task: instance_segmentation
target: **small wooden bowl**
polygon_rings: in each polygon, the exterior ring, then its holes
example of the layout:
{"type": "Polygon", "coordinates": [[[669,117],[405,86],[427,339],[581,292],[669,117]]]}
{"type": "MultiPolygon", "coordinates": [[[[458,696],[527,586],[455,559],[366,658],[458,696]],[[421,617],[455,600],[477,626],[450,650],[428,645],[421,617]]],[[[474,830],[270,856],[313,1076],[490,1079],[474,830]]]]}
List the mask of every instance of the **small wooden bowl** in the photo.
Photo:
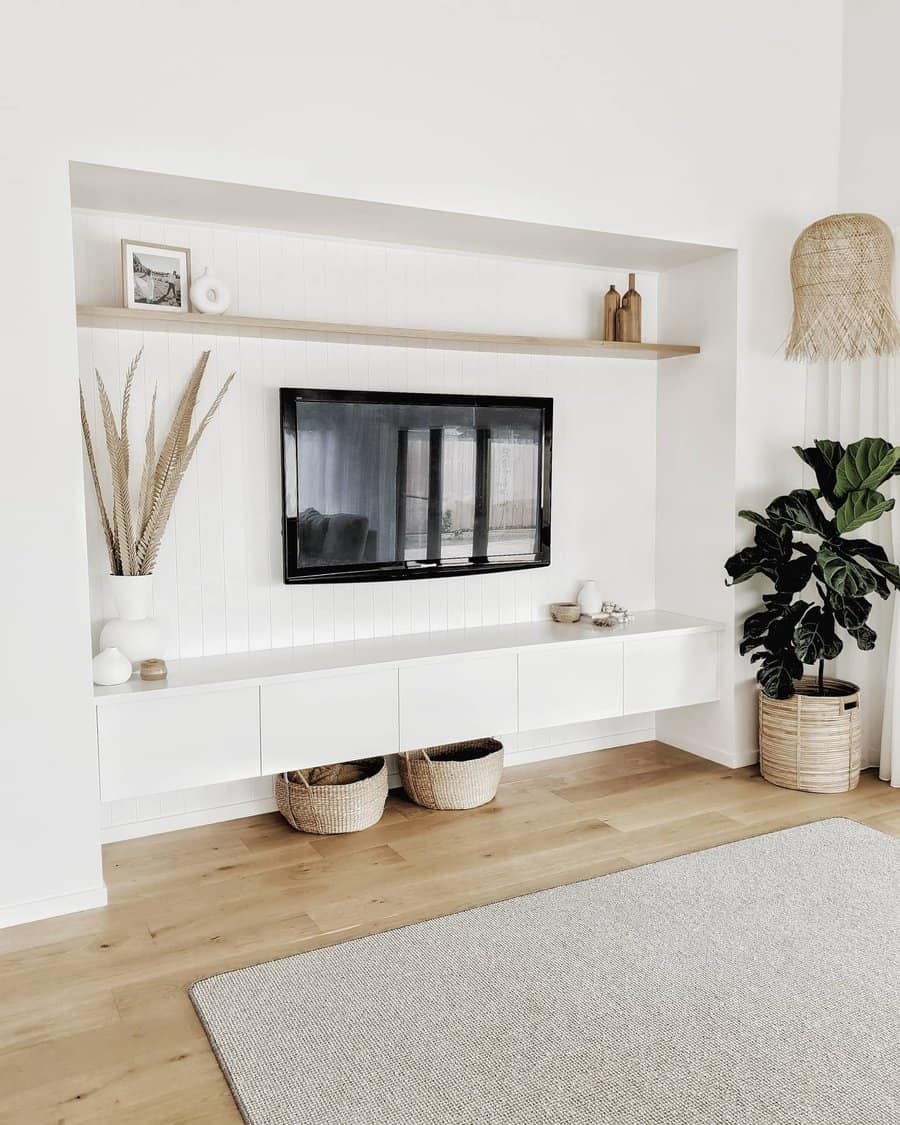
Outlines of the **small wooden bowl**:
{"type": "Polygon", "coordinates": [[[552,603],[549,608],[552,618],[559,623],[575,623],[579,621],[581,616],[581,608],[579,603],[567,602],[561,602],[559,603],[552,603]]]}
{"type": "Polygon", "coordinates": [[[167,678],[167,667],[164,660],[155,658],[143,660],[140,664],[140,676],[142,680],[149,681],[161,680],[167,678]]]}

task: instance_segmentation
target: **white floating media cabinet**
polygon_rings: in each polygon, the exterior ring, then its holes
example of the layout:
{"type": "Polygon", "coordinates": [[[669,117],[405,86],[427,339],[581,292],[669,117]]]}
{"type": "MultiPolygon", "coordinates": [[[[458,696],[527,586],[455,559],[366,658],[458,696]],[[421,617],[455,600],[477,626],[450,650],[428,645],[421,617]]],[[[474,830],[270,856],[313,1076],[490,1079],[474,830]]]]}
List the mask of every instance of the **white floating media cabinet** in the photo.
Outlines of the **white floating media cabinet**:
{"type": "Polygon", "coordinates": [[[562,625],[547,621],[465,629],[172,661],[167,681],[145,682],[135,678],[121,686],[95,688],[102,801],[111,801],[269,775],[279,771],[411,749],[482,736],[494,736],[714,701],[719,697],[720,624],[661,611],[637,613],[634,623],[605,630],[588,624],[562,625]]]}

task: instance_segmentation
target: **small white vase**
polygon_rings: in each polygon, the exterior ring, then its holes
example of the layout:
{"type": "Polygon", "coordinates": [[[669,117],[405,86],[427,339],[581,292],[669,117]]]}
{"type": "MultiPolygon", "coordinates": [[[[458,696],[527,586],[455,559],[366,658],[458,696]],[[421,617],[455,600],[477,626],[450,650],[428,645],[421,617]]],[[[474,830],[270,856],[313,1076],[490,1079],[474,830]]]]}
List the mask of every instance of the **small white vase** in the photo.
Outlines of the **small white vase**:
{"type": "Polygon", "coordinates": [[[92,667],[93,683],[102,686],[111,686],[121,684],[130,679],[133,673],[133,664],[117,647],[109,647],[104,649],[92,660],[92,667]]]}
{"type": "Polygon", "coordinates": [[[193,281],[190,288],[190,299],[194,308],[202,313],[216,315],[224,313],[230,305],[230,290],[228,286],[222,279],[215,276],[214,268],[206,267],[201,272],[193,281]]]}
{"type": "Polygon", "coordinates": [[[590,616],[600,612],[603,600],[598,583],[593,579],[586,579],[580,588],[577,599],[581,607],[582,614],[590,616]]]}
{"type": "Polygon", "coordinates": [[[118,616],[105,623],[100,635],[100,649],[117,648],[133,664],[163,655],[163,640],[161,626],[150,615],[152,608],[152,575],[130,576],[112,575],[109,579],[118,616]]]}

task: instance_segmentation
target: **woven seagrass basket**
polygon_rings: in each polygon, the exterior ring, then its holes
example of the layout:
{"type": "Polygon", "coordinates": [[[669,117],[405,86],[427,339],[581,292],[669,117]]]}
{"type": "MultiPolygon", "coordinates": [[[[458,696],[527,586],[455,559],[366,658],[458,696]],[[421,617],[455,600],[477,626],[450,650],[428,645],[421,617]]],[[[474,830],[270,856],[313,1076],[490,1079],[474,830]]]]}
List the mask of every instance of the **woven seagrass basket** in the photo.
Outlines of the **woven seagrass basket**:
{"type": "Polygon", "coordinates": [[[769,782],[780,787],[817,793],[845,792],[854,789],[859,781],[862,739],[858,687],[852,683],[835,679],[824,679],[826,694],[819,696],[816,678],[805,677],[795,682],[796,695],[786,700],[773,699],[759,692],[759,741],[761,774],[769,782]]]}
{"type": "Polygon", "coordinates": [[[279,811],[295,830],[313,834],[335,834],[357,832],[372,826],[381,819],[388,792],[388,773],[384,757],[375,757],[357,762],[313,769],[293,771],[275,777],[275,796],[279,811]]]}
{"type": "Polygon", "coordinates": [[[446,810],[457,810],[473,808],[490,802],[496,795],[503,769],[503,744],[495,739],[482,739],[443,745],[404,753],[398,756],[400,775],[405,791],[414,802],[426,808],[446,810]]]}

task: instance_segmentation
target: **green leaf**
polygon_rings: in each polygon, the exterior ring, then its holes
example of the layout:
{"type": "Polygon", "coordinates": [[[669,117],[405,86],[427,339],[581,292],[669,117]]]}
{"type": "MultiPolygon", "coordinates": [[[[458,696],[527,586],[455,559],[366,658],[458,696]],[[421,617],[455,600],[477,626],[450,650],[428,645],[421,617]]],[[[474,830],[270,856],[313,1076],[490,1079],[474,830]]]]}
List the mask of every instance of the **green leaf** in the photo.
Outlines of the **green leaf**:
{"type": "Polygon", "coordinates": [[[757,679],[764,693],[772,698],[784,699],[789,698],[794,694],[793,681],[803,675],[803,666],[791,648],[771,655],[763,661],[757,674],[757,679]]]}
{"type": "Polygon", "coordinates": [[[845,452],[843,445],[839,442],[828,439],[814,439],[814,445],[816,449],[825,461],[832,469],[835,473],[837,467],[845,452]]]}
{"type": "Polygon", "coordinates": [[[725,569],[731,580],[729,585],[742,582],[759,573],[765,574],[774,581],[777,576],[777,568],[768,554],[756,546],[744,547],[725,562],[725,569]]]}
{"type": "Polygon", "coordinates": [[[783,615],[784,607],[777,606],[759,611],[749,616],[744,622],[743,635],[739,648],[741,655],[745,655],[754,649],[766,643],[766,635],[771,624],[783,615]]]}
{"type": "Polygon", "coordinates": [[[876,587],[875,576],[866,568],[862,566],[849,557],[843,555],[825,544],[818,552],[817,559],[825,584],[841,597],[860,597],[872,592],[876,587]]]}
{"type": "Polygon", "coordinates": [[[853,555],[864,559],[895,588],[900,588],[900,567],[890,561],[885,551],[881,546],[862,539],[845,539],[842,544],[842,550],[853,555]]]}
{"type": "Polygon", "coordinates": [[[866,523],[877,519],[884,513],[893,509],[895,502],[893,498],[888,500],[879,492],[869,489],[862,489],[850,492],[836,513],[835,522],[838,532],[842,535],[855,530],[866,523]]]}
{"type": "Polygon", "coordinates": [[[759,611],[747,617],[744,623],[743,632],[744,639],[764,637],[770,626],[782,613],[781,608],[759,611]]]}
{"type": "Polygon", "coordinates": [[[775,581],[776,590],[780,592],[798,593],[804,589],[811,579],[815,556],[803,554],[783,564],[775,581]]]}
{"type": "Polygon", "coordinates": [[[817,440],[812,447],[804,448],[795,445],[794,450],[803,461],[813,469],[821,492],[833,508],[839,506],[835,502],[836,467],[846,451],[840,443],[824,440],[817,440]]]}
{"type": "Polygon", "coordinates": [[[864,539],[843,539],[842,548],[852,554],[857,555],[873,562],[888,562],[888,557],[884,549],[880,545],[864,539]]]}
{"type": "Polygon", "coordinates": [[[795,626],[810,607],[810,603],[802,600],[798,600],[785,607],[782,612],[770,625],[766,640],[767,647],[772,654],[785,650],[793,651],[793,637],[795,626]]]}
{"type": "Polygon", "coordinates": [[[813,664],[824,659],[834,659],[844,647],[835,632],[835,620],[831,612],[818,606],[812,606],[795,628],[793,639],[796,655],[805,664],[813,664]]]}
{"type": "Polygon", "coordinates": [[[849,446],[837,466],[835,491],[838,498],[845,497],[858,490],[874,490],[894,473],[895,468],[900,460],[900,447],[894,447],[881,438],[864,438],[849,446]]]}
{"type": "Polygon", "coordinates": [[[767,506],[766,511],[770,519],[782,522],[793,530],[820,535],[826,537],[830,535],[832,530],[829,522],[822,511],[816,499],[809,490],[797,489],[786,495],[779,496],[767,506]]]}
{"type": "Polygon", "coordinates": [[[755,526],[754,541],[759,550],[773,563],[773,572],[790,559],[792,550],[792,534],[790,528],[783,524],[774,523],[770,525],[762,524],[755,526]]]}
{"type": "Polygon", "coordinates": [[[860,650],[867,651],[874,648],[877,638],[876,632],[865,624],[849,628],[848,631],[855,639],[860,650]]]}
{"type": "Polygon", "coordinates": [[[824,601],[830,608],[839,624],[850,632],[864,624],[868,618],[871,610],[871,603],[864,597],[842,597],[832,590],[820,586],[819,592],[824,601]]]}

